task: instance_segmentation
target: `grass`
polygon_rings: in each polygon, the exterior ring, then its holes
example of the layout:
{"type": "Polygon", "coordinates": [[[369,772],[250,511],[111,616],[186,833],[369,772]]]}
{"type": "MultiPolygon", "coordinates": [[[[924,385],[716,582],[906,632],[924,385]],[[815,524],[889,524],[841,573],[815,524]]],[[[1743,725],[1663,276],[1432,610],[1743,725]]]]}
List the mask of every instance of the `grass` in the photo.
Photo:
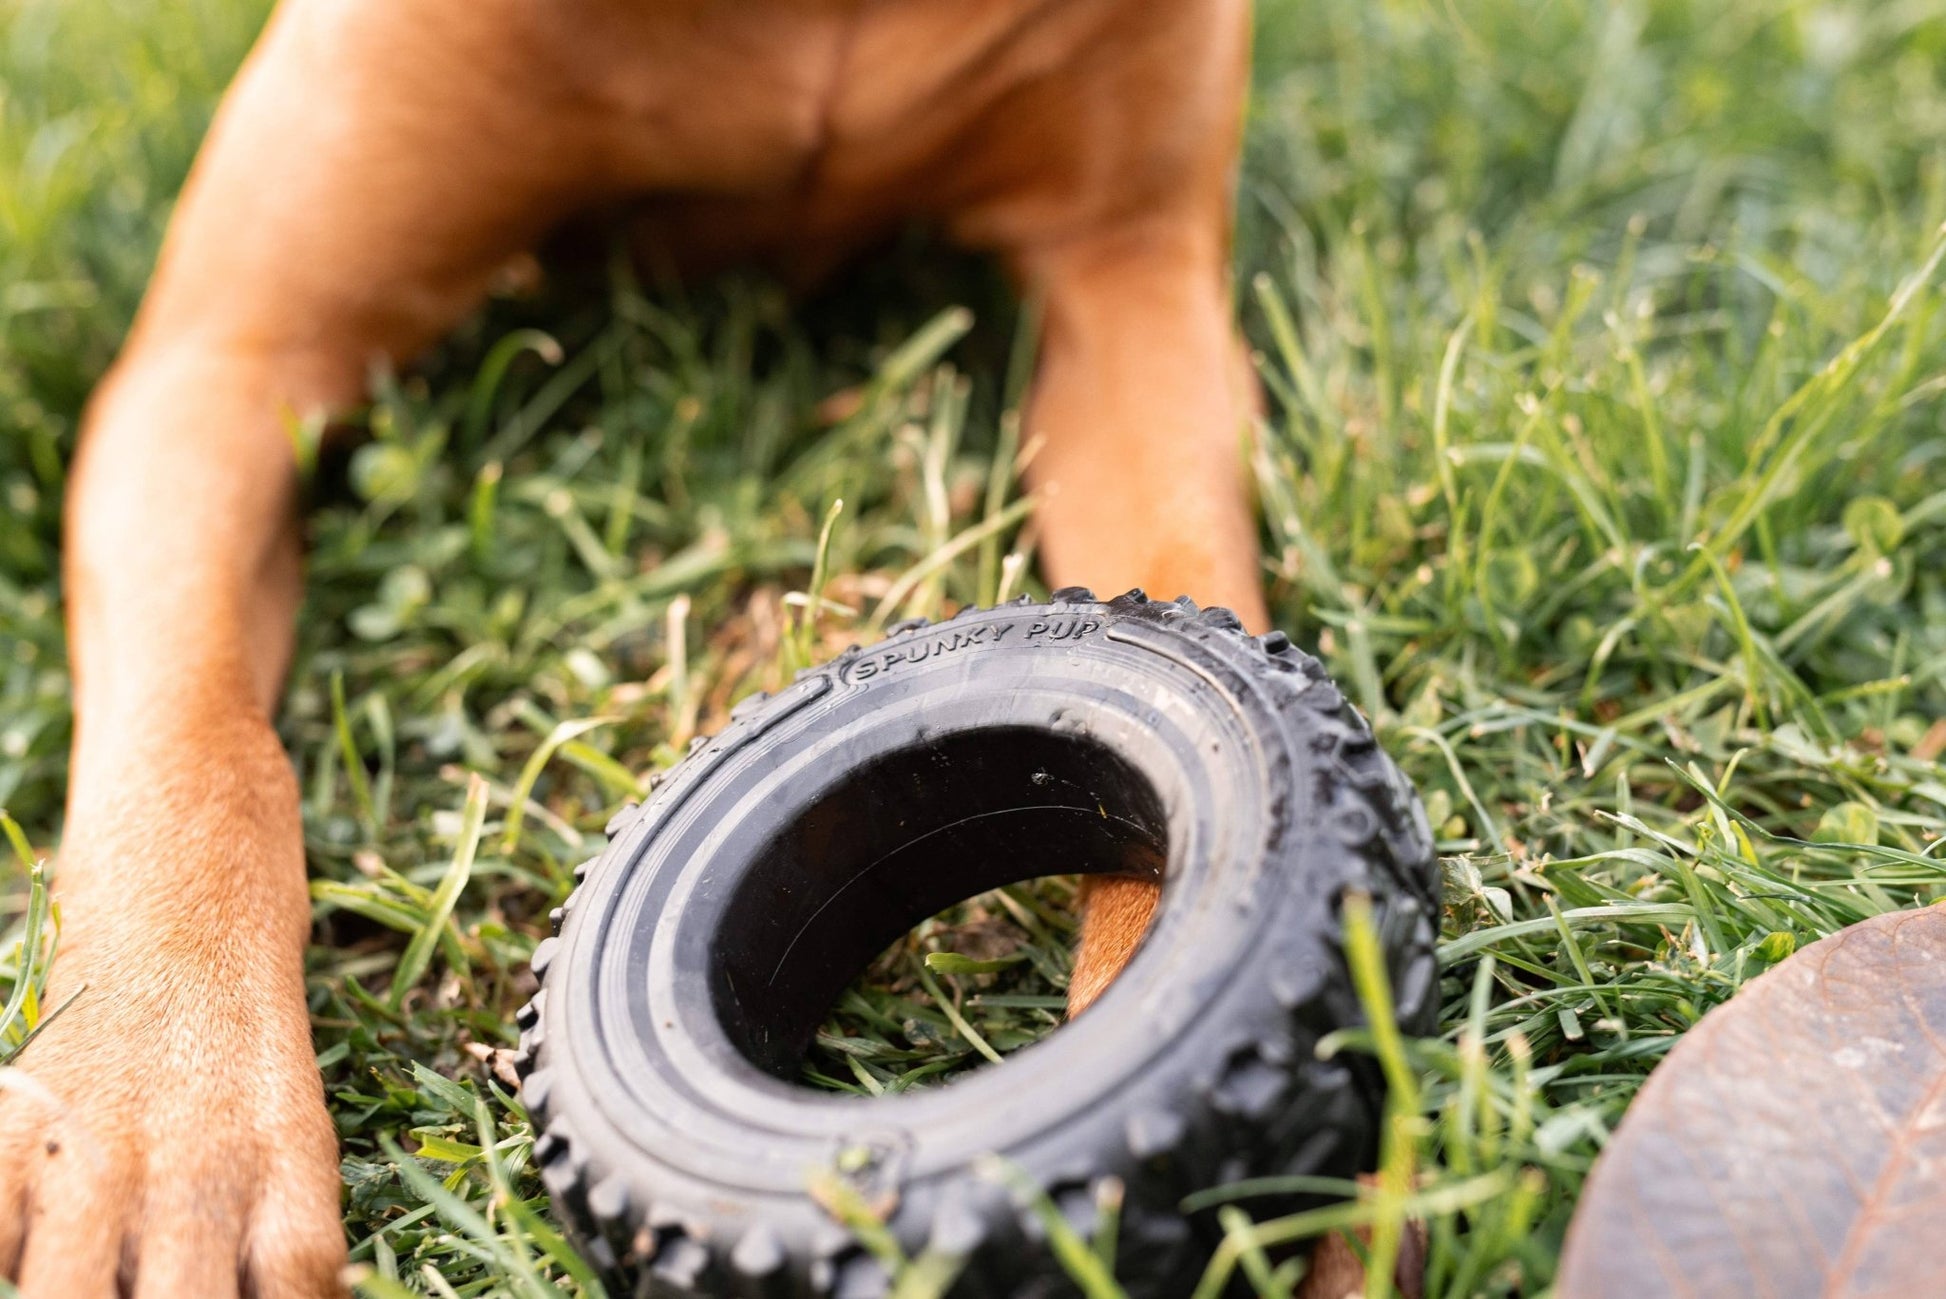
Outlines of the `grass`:
{"type": "MultiPolygon", "coordinates": [[[[1215,1261],[1263,1296],[1288,1294],[1292,1271],[1264,1251],[1302,1232],[1368,1223],[1381,1253],[1409,1211],[1429,1224],[1432,1295],[1544,1293],[1578,1185],[1644,1075],[1699,1016],[1791,951],[1859,918],[1941,897],[1946,809],[1946,329],[1938,263],[1946,200],[1946,19],[1926,0],[1269,1],[1262,6],[1236,283],[1271,404],[1255,450],[1272,602],[1284,626],[1323,655],[1426,796],[1446,871],[1444,1019],[1431,1040],[1350,1035],[1336,1049],[1380,1050],[1397,1099],[1379,1191],[1299,1220],[1252,1220],[1248,1187],[1211,1190],[1229,1234],[1215,1261]]],[[[862,289],[796,313],[761,279],[650,297],[617,274],[584,293],[502,305],[373,403],[363,446],[317,467],[302,651],[281,727],[303,782],[318,924],[308,969],[318,1048],[344,1144],[346,1229],[372,1295],[593,1292],[546,1216],[505,1065],[528,954],[608,814],[745,693],[900,616],[990,597],[1021,532],[1005,457],[1013,317],[986,279],[904,252],[869,270],[862,289]],[[821,571],[810,580],[829,508],[842,498],[821,571]],[[833,421],[826,398],[856,390],[855,414],[833,421]]],[[[40,853],[57,846],[68,714],[54,570],[58,500],[78,406],[123,329],[195,138],[261,14],[256,0],[198,0],[160,10],[113,0],[2,0],[0,62],[0,797],[40,853]]],[[[1012,898],[1031,924],[1008,936],[991,899],[894,955],[843,1007],[814,1066],[838,1086],[904,1086],[977,1057],[921,976],[997,1051],[1048,1025],[1060,978],[1061,885],[1012,898]],[[923,954],[959,944],[964,960],[1027,959],[986,974],[923,954]]],[[[1090,1294],[1114,1293],[1083,1244],[1090,1294]]]]}

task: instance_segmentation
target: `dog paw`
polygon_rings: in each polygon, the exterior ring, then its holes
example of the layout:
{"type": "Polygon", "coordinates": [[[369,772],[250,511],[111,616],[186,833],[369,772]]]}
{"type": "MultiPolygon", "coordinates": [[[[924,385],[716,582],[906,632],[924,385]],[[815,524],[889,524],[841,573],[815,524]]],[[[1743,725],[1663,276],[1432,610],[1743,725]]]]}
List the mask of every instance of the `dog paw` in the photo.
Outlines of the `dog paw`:
{"type": "Polygon", "coordinates": [[[236,1299],[240,1296],[317,1299],[346,1293],[336,1145],[300,999],[257,996],[264,984],[241,970],[199,969],[192,984],[176,973],[116,965],[112,981],[93,981],[0,1078],[0,1272],[16,1281],[25,1299],[236,1299]]]}

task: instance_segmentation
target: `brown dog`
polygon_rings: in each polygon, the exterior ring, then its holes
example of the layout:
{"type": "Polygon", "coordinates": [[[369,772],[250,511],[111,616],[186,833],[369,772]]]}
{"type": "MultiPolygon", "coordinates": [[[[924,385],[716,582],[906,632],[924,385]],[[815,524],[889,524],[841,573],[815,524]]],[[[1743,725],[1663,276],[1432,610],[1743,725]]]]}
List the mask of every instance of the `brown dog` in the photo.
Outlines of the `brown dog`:
{"type": "MultiPolygon", "coordinates": [[[[1027,427],[1046,442],[1033,467],[1049,581],[1191,594],[1265,624],[1239,441],[1250,408],[1225,291],[1232,177],[1247,73],[1248,0],[286,0],[225,102],[185,193],[127,350],[93,401],[69,499],[67,580],[77,723],[61,886],[66,922],[53,996],[87,992],[23,1057],[25,1080],[0,1101],[0,1266],[33,1299],[336,1295],[344,1257],[333,1133],[311,1052],[300,961],[310,922],[296,788],[270,722],[290,656],[301,575],[288,419],[357,402],[373,364],[405,362],[478,305],[496,271],[568,216],[640,202],[661,255],[692,264],[750,255],[814,270],[914,219],[1001,257],[1045,305],[1044,344],[1027,427]]],[[[1074,987],[1083,1005],[1119,970],[1147,923],[1153,890],[1123,883],[1095,890],[1074,987]]]]}

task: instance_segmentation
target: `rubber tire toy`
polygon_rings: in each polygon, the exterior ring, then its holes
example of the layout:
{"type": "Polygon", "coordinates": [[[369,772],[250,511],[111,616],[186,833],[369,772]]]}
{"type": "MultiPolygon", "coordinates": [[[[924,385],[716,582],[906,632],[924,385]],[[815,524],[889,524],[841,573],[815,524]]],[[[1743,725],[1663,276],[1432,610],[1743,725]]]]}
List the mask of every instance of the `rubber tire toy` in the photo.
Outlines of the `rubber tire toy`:
{"type": "MultiPolygon", "coordinates": [[[[1090,1230],[1104,1178],[1124,1185],[1117,1268],[1132,1296],[1185,1296],[1215,1242],[1214,1223],[1179,1207],[1187,1193],[1245,1177],[1297,1172],[1349,1178],[1372,1161],[1384,1087],[1367,1056],[1315,1053],[1320,1037],[1361,1019],[1340,943],[1339,902],[1349,889],[1371,896],[1403,1026],[1427,1032],[1435,1010],[1436,867],[1420,802],[1320,666],[1278,633],[1250,638],[1230,612],[1129,594],[1103,603],[1078,587],[929,625],[915,622],[736,707],[729,725],[670,770],[641,808],[624,811],[532,961],[542,987],[521,1014],[523,1094],[538,1135],[532,1154],[570,1230],[618,1295],[860,1299],[889,1293],[886,1272],[808,1193],[813,1169],[840,1169],[910,1253],[931,1247],[969,1260],[953,1295],[1007,1299],[1070,1294],[1038,1218],[1015,1203],[985,1155],[1012,1160],[1080,1231],[1090,1230]],[[817,1026],[856,973],[911,925],[964,897],[1044,873],[1141,873],[1167,880],[1155,918],[1130,964],[1087,1013],[1004,1062],[937,1088],[866,1099],[816,1091],[794,1081],[817,1026]]],[[[1259,1214],[1305,1203],[1253,1200],[1259,1214]]]]}

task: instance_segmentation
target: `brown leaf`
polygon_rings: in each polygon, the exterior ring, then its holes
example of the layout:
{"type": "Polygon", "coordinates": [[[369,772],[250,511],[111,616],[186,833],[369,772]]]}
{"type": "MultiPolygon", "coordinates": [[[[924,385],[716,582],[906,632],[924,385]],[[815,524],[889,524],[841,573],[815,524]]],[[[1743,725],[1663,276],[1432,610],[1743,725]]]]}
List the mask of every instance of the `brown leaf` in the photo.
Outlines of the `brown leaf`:
{"type": "Polygon", "coordinates": [[[1557,1292],[1560,1299],[1745,1296],[1946,1296],[1946,1252],[1937,1233],[1946,1225],[1946,909],[1934,908],[1878,916],[1812,945],[1703,1018],[1648,1081],[1594,1170],[1568,1235],[1557,1292]]]}
{"type": "MultiPolygon", "coordinates": [[[[1367,1292],[1366,1272],[1359,1256],[1341,1233],[1334,1232],[1320,1239],[1314,1248],[1295,1299],[1361,1299],[1367,1292]]],[[[1426,1256],[1426,1232],[1423,1223],[1409,1222],[1401,1239],[1401,1248],[1394,1270],[1393,1294],[1399,1299],[1423,1299],[1426,1256]]],[[[1356,1232],[1361,1246],[1369,1248],[1369,1229],[1359,1228],[1356,1232]]]]}
{"type": "MultiPolygon", "coordinates": [[[[1295,1299],[1360,1299],[1367,1291],[1366,1274],[1360,1255],[1371,1246],[1371,1232],[1367,1226],[1354,1229],[1358,1244],[1356,1251],[1342,1232],[1332,1232],[1319,1239],[1313,1249],[1295,1299]]],[[[1393,1293],[1397,1299],[1424,1299],[1428,1236],[1423,1222],[1414,1220],[1406,1222],[1395,1264],[1393,1293]]],[[[1379,1185],[1376,1174],[1359,1174],[1358,1183],[1369,1193],[1379,1185]]]]}

